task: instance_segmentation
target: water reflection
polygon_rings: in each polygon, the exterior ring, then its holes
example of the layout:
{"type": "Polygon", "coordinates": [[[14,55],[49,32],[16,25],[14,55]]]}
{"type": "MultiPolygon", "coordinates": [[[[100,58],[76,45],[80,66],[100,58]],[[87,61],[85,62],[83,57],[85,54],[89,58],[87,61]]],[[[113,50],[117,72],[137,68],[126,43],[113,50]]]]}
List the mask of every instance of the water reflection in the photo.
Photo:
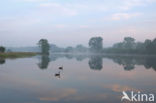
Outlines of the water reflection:
{"type": "Polygon", "coordinates": [[[156,71],[156,58],[147,58],[144,65],[147,69],[152,68],[156,71]]]}
{"type": "Polygon", "coordinates": [[[42,69],[47,69],[48,65],[50,61],[49,55],[41,55],[40,62],[38,64],[39,68],[42,69]]]}
{"type": "MultiPolygon", "coordinates": [[[[71,59],[76,59],[78,61],[83,61],[83,60],[88,58],[89,59],[88,62],[88,66],[89,66],[91,70],[102,70],[103,66],[103,60],[104,58],[108,58],[112,60],[116,63],[122,66],[124,70],[129,71],[134,70],[136,65],[142,65],[147,69],[154,69],[152,70],[156,71],[156,57],[154,56],[123,56],[119,55],[121,56],[109,55],[79,55],[63,54],[53,54],[51,55],[41,55],[39,56],[39,60],[38,67],[41,69],[46,69],[48,68],[49,62],[55,61],[60,58],[66,58],[70,60],[71,59]]],[[[5,63],[6,60],[2,58],[0,58],[0,65],[5,63]]]]}
{"type": "Polygon", "coordinates": [[[5,63],[5,59],[1,58],[0,59],[0,65],[5,63]]]}
{"type": "Polygon", "coordinates": [[[83,61],[85,59],[89,58],[88,63],[89,66],[91,70],[102,70],[103,66],[103,60],[104,58],[108,58],[112,60],[116,63],[122,66],[124,70],[129,71],[135,69],[135,66],[138,65],[143,65],[146,69],[150,69],[151,68],[156,71],[156,57],[148,56],[123,56],[107,55],[79,55],[63,54],[53,54],[49,56],[45,55],[42,55],[41,58],[39,65],[40,68],[43,69],[47,68],[48,67],[48,63],[51,61],[56,61],[57,59],[65,57],[65,58],[70,59],[76,59],[78,61],[83,61]]]}
{"type": "Polygon", "coordinates": [[[151,68],[156,71],[156,57],[148,56],[137,56],[139,57],[131,56],[108,56],[110,57],[106,57],[112,59],[115,63],[119,63],[118,64],[123,66],[124,70],[128,71],[131,70],[135,69],[135,66],[138,65],[143,65],[146,69],[150,69],[151,68]]]}
{"type": "Polygon", "coordinates": [[[125,70],[129,71],[134,69],[135,68],[136,60],[131,58],[132,57],[125,57],[127,58],[119,57],[111,57],[111,58],[115,63],[119,63],[118,64],[123,66],[124,70],[125,70]]]}
{"type": "Polygon", "coordinates": [[[65,55],[62,54],[58,55],[40,55],[35,57],[29,58],[23,58],[12,60],[6,59],[7,63],[3,66],[0,65],[1,70],[0,71],[0,103],[120,103],[121,101],[122,91],[127,91],[128,94],[131,91],[146,93],[151,93],[156,94],[156,79],[155,81],[156,76],[154,70],[147,70],[144,68],[150,69],[154,69],[156,60],[155,57],[147,57],[143,56],[141,57],[125,56],[87,55],[65,55]],[[43,71],[38,68],[44,69],[47,68],[47,69],[43,71]],[[131,70],[130,72],[126,72],[127,70],[131,70]],[[39,62],[38,66],[35,64],[39,62]],[[39,60],[35,59],[39,57],[39,60]],[[99,72],[95,72],[96,69],[99,72]]]}
{"type": "Polygon", "coordinates": [[[90,69],[97,70],[101,70],[103,67],[103,61],[101,56],[91,56],[88,63],[90,68],[90,69]]]}

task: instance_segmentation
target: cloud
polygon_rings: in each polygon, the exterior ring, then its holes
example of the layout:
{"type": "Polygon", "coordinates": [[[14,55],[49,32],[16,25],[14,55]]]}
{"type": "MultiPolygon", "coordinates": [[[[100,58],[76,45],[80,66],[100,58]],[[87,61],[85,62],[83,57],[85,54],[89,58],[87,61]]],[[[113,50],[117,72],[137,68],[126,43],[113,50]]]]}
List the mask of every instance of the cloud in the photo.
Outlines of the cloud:
{"type": "Polygon", "coordinates": [[[111,19],[113,20],[117,20],[128,19],[139,16],[142,14],[140,13],[116,13],[112,15],[111,19]]]}
{"type": "Polygon", "coordinates": [[[121,5],[120,8],[122,10],[127,10],[131,9],[135,7],[141,6],[145,6],[149,4],[150,3],[156,2],[156,0],[124,0],[123,3],[122,7],[121,5]]]}
{"type": "Polygon", "coordinates": [[[39,97],[40,100],[45,101],[59,101],[59,100],[67,98],[73,96],[71,95],[75,95],[77,92],[77,90],[71,88],[67,88],[65,89],[64,89],[60,91],[61,90],[54,91],[47,93],[43,96],[39,97]]]}
{"type": "Polygon", "coordinates": [[[80,25],[79,27],[83,29],[86,29],[90,27],[89,25],[80,25]]]}
{"type": "Polygon", "coordinates": [[[42,7],[61,7],[61,5],[57,3],[43,3],[39,5],[42,7]]]}
{"type": "Polygon", "coordinates": [[[49,12],[50,14],[50,12],[53,13],[66,15],[70,16],[74,16],[78,14],[78,12],[74,9],[71,8],[66,5],[63,5],[59,3],[42,3],[38,6],[42,8],[40,9],[44,9],[44,10],[49,12]]]}
{"type": "Polygon", "coordinates": [[[120,7],[122,10],[128,10],[132,8],[137,6],[141,6],[145,5],[144,2],[143,2],[139,0],[125,0],[124,3],[124,5],[120,7]]]}
{"type": "Polygon", "coordinates": [[[62,24],[56,24],[55,27],[59,29],[62,29],[68,27],[68,25],[62,24]]]}
{"type": "Polygon", "coordinates": [[[142,91],[137,89],[136,89],[129,86],[127,86],[116,84],[112,84],[108,85],[104,85],[104,88],[109,89],[110,89],[115,92],[129,91],[136,91],[137,92],[138,91],[142,91]]]}
{"type": "Polygon", "coordinates": [[[22,1],[29,2],[37,2],[48,1],[46,0],[24,0],[22,1]]]}

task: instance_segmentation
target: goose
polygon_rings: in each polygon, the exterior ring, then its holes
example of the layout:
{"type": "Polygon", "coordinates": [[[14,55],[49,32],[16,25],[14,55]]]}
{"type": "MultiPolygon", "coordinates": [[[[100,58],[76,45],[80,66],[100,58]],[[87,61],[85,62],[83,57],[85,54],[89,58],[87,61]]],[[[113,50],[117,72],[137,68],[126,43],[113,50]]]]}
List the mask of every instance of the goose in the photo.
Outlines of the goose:
{"type": "Polygon", "coordinates": [[[59,73],[55,73],[55,77],[61,78],[60,77],[60,71],[59,73]]]}
{"type": "Polygon", "coordinates": [[[63,70],[63,66],[61,66],[57,69],[63,70]]]}

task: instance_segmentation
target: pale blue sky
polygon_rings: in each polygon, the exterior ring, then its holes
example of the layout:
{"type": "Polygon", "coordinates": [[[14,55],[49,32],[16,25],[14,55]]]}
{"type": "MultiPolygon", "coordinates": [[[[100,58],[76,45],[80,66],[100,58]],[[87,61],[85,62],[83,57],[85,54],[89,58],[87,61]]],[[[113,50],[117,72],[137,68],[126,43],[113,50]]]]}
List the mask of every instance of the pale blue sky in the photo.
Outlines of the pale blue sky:
{"type": "Polygon", "coordinates": [[[0,0],[0,45],[9,46],[31,46],[36,45],[36,42],[41,38],[47,38],[50,42],[64,47],[70,45],[74,46],[77,44],[82,44],[87,45],[89,38],[95,36],[102,36],[104,40],[104,46],[106,47],[111,45],[116,42],[122,41],[123,37],[130,36],[134,37],[138,41],[143,41],[147,38],[152,39],[156,37],[156,0],[0,0]]]}

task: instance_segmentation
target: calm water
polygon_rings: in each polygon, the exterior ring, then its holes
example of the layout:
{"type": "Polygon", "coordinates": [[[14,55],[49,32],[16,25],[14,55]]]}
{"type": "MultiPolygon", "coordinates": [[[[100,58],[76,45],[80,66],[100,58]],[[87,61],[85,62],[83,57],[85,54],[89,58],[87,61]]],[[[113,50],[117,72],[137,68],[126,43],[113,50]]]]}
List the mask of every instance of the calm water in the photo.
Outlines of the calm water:
{"type": "Polygon", "coordinates": [[[95,56],[75,55],[77,56],[69,55],[53,55],[49,56],[38,56],[30,58],[10,59],[5,59],[7,60],[0,59],[0,103],[121,103],[122,92],[123,90],[128,92],[132,91],[140,91],[143,93],[151,93],[156,94],[156,57],[143,57],[131,56],[127,57],[123,56],[100,56],[102,55],[95,56]],[[59,66],[63,66],[63,70],[58,69],[59,66]]]}

